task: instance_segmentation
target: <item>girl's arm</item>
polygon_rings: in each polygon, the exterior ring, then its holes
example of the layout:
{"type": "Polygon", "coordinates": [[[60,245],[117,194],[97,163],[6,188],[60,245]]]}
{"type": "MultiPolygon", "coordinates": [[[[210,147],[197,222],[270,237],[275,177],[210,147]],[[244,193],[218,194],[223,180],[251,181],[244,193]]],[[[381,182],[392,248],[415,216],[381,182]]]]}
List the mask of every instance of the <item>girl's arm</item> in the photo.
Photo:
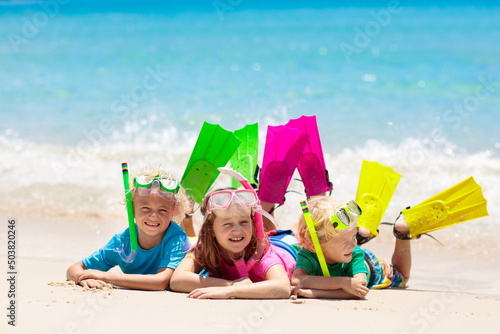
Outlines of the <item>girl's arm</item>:
{"type": "Polygon", "coordinates": [[[220,287],[212,287],[196,289],[189,294],[187,297],[204,299],[211,298],[215,299],[224,298],[266,299],[289,298],[291,289],[288,276],[283,265],[277,264],[271,267],[266,273],[264,281],[250,284],[235,284],[230,286],[220,287]]]}
{"type": "Polygon", "coordinates": [[[240,284],[251,283],[249,279],[241,279],[233,281],[212,277],[199,276],[199,273],[203,268],[196,264],[192,258],[188,254],[178,266],[173,275],[170,284],[172,290],[180,292],[190,292],[198,288],[213,287],[222,287],[229,286],[240,283],[240,284]]]}
{"type": "Polygon", "coordinates": [[[80,261],[69,268],[67,272],[67,278],[85,287],[98,288],[102,288],[108,283],[132,289],[143,290],[165,290],[167,287],[174,270],[170,268],[160,268],[156,274],[145,275],[141,274],[127,274],[116,272],[106,272],[98,270],[86,269],[82,261],[80,261]]]}
{"type": "MultiPolygon", "coordinates": [[[[354,277],[335,277],[313,276],[308,275],[306,271],[301,268],[296,268],[292,277],[292,284],[294,288],[294,291],[299,289],[322,290],[337,290],[341,289],[351,296],[358,298],[363,298],[368,293],[369,289],[366,287],[367,283],[366,274],[362,273],[354,275],[354,277]]],[[[330,297],[333,298],[342,298],[340,297],[330,297]]]]}

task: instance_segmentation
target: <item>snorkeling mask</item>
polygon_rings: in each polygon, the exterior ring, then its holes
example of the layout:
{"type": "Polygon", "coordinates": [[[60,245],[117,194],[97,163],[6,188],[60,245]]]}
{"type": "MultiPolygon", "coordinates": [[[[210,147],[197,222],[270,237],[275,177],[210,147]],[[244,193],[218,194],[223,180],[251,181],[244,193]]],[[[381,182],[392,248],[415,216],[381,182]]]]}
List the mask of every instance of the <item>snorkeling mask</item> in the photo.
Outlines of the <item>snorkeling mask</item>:
{"type": "Polygon", "coordinates": [[[240,190],[225,190],[217,191],[211,194],[207,206],[207,212],[210,213],[215,210],[228,208],[236,210],[239,215],[245,216],[251,214],[251,208],[256,206],[258,202],[258,197],[254,190],[246,189],[242,189],[240,190]]]}
{"type": "Polygon", "coordinates": [[[354,201],[349,201],[346,205],[337,210],[331,217],[331,222],[336,231],[342,231],[350,227],[356,227],[356,222],[358,218],[362,213],[362,211],[358,204],[354,201]]]}
{"type": "Polygon", "coordinates": [[[171,199],[175,197],[179,190],[179,184],[177,180],[172,178],[165,178],[159,175],[153,177],[144,175],[138,175],[134,180],[134,187],[136,188],[138,196],[146,196],[151,194],[153,188],[158,188],[158,195],[166,199],[171,199]]]}
{"type": "Polygon", "coordinates": [[[269,245],[269,241],[264,231],[262,215],[267,214],[269,219],[274,222],[273,217],[263,210],[257,195],[255,191],[246,178],[239,173],[229,168],[221,167],[218,168],[221,173],[232,177],[239,182],[246,189],[236,190],[227,190],[217,191],[211,194],[207,206],[207,214],[213,210],[222,209],[227,212],[226,208],[236,206],[244,215],[251,214],[252,208],[254,209],[253,213],[253,217],[255,225],[255,235],[257,239],[257,245],[255,253],[246,262],[243,254],[241,259],[233,261],[240,277],[249,277],[249,273],[261,259],[263,255],[267,252],[269,245]]]}

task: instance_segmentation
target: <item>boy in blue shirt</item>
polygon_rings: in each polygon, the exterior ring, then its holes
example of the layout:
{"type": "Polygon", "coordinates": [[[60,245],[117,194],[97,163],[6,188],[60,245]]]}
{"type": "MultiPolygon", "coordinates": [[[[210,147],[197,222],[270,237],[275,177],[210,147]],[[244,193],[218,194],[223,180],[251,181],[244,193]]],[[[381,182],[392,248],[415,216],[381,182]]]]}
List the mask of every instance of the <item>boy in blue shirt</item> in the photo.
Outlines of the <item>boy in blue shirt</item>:
{"type": "Polygon", "coordinates": [[[181,227],[172,221],[174,216],[183,217],[188,205],[188,199],[184,190],[174,178],[168,173],[151,169],[146,167],[138,172],[138,176],[134,180],[134,186],[131,191],[134,213],[138,247],[133,261],[123,257],[123,249],[130,249],[131,242],[129,228],[114,235],[107,245],[69,267],[67,271],[67,278],[85,287],[101,289],[108,283],[133,289],[148,290],[164,290],[168,287],[172,274],[189,249],[190,245],[187,235],[181,227]],[[119,266],[122,272],[108,272],[115,266],[119,266]]]}

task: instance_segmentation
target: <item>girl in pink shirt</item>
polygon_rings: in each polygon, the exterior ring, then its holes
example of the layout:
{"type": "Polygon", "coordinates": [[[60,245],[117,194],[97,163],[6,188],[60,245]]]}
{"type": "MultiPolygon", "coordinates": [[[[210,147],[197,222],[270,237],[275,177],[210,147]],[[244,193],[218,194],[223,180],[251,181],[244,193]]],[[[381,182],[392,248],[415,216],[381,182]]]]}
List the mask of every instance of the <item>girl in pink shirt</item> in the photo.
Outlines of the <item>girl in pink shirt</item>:
{"type": "MultiPolygon", "coordinates": [[[[216,190],[205,197],[201,207],[201,212],[205,218],[199,234],[198,242],[189,252],[173,274],[170,286],[172,290],[189,293],[188,297],[195,298],[253,298],[257,299],[274,298],[288,298],[290,294],[290,277],[295,265],[295,259],[285,250],[279,247],[271,245],[263,230],[260,204],[256,192],[249,186],[244,189],[238,190],[231,188],[216,190]],[[199,275],[204,269],[209,276],[199,275]]],[[[243,185],[249,184],[240,180],[243,185]]]]}

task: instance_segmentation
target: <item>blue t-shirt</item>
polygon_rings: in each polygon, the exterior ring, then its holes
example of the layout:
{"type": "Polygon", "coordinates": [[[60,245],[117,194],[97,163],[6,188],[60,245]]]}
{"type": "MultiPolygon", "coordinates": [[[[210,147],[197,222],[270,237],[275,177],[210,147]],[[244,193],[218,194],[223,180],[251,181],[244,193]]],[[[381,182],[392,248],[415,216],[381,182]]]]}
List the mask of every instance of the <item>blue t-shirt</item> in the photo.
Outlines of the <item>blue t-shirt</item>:
{"type": "MultiPolygon", "coordinates": [[[[142,249],[139,245],[135,259],[130,263],[124,262],[120,255],[115,249],[121,249],[130,250],[130,236],[128,228],[114,235],[107,245],[81,260],[87,269],[94,269],[103,271],[107,271],[117,265],[121,268],[122,272],[126,274],[156,274],[159,268],[168,268],[175,269],[184,257],[190,247],[190,243],[186,234],[180,226],[171,221],[169,226],[161,243],[154,247],[148,250],[142,249]]],[[[137,225],[135,227],[137,232],[137,225]]]]}

